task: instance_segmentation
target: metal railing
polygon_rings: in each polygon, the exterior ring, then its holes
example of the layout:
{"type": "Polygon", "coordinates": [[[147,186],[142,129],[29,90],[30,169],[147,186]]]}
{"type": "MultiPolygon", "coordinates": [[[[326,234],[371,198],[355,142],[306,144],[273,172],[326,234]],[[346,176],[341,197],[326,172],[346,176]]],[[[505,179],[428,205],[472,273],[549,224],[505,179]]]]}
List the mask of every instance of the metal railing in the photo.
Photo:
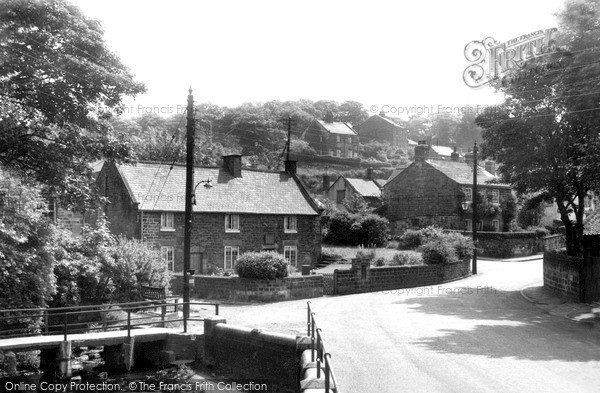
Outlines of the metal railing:
{"type": "Polygon", "coordinates": [[[183,322],[183,333],[187,332],[187,321],[203,321],[203,318],[185,317],[185,312],[182,318],[166,319],[167,308],[173,307],[175,311],[179,305],[207,305],[215,307],[215,315],[219,315],[219,304],[202,302],[177,303],[175,299],[167,299],[163,301],[145,301],[99,305],[52,308],[41,308],[0,310],[0,325],[10,325],[11,321],[15,325],[23,325],[25,326],[0,330],[0,339],[22,337],[63,334],[65,342],[68,334],[75,334],[88,333],[96,331],[105,331],[126,330],[129,338],[131,334],[131,329],[154,324],[159,324],[164,327],[165,323],[183,322]],[[126,312],[127,317],[122,319],[107,319],[106,314],[126,312]],[[141,311],[158,308],[162,308],[160,315],[140,315],[141,311]],[[91,319],[81,322],[73,319],[90,314],[91,319]],[[32,319],[37,326],[32,328],[31,325],[32,319]]]}
{"type": "Polygon", "coordinates": [[[311,302],[307,301],[307,331],[308,335],[311,339],[311,362],[316,361],[317,378],[321,379],[321,364],[324,363],[325,392],[329,392],[330,390],[336,393],[340,393],[337,381],[331,363],[331,355],[327,350],[323,341],[321,329],[317,327],[317,323],[315,318],[315,314],[311,308],[311,302]]]}

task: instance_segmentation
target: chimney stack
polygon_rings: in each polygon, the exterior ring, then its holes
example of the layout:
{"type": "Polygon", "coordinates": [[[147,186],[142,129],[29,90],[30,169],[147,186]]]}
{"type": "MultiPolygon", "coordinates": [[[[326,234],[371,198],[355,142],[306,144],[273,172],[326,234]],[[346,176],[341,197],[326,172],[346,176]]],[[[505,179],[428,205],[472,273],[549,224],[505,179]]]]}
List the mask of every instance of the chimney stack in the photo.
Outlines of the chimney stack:
{"type": "Polygon", "coordinates": [[[297,171],[297,161],[295,160],[285,160],[284,162],[285,168],[285,172],[286,172],[291,175],[295,175],[297,171]]]}
{"type": "Polygon", "coordinates": [[[242,177],[241,170],[241,155],[236,154],[229,155],[223,156],[223,168],[227,170],[233,177],[237,178],[242,177]]]}
{"type": "Polygon", "coordinates": [[[324,174],[323,177],[323,192],[325,195],[327,191],[330,187],[330,178],[328,174],[324,174]]]}
{"type": "Polygon", "coordinates": [[[451,161],[458,162],[459,160],[459,153],[457,152],[457,148],[458,147],[454,146],[454,149],[452,153],[451,154],[451,161]]]}
{"type": "Polygon", "coordinates": [[[415,161],[423,162],[429,159],[429,152],[430,148],[426,141],[422,140],[417,142],[419,143],[417,144],[419,145],[415,146],[415,161]]]}
{"type": "Polygon", "coordinates": [[[366,178],[370,180],[373,180],[373,169],[372,167],[368,167],[366,171],[366,178]]]}
{"type": "Polygon", "coordinates": [[[331,110],[328,110],[326,114],[324,119],[325,123],[333,123],[334,120],[333,113],[331,110]]]}
{"type": "Polygon", "coordinates": [[[485,164],[485,170],[495,176],[496,174],[496,166],[495,162],[491,161],[486,161],[485,164]]]}
{"type": "Polygon", "coordinates": [[[469,166],[473,166],[474,156],[474,154],[470,148],[466,154],[465,152],[464,158],[465,156],[465,161],[469,166]]]}

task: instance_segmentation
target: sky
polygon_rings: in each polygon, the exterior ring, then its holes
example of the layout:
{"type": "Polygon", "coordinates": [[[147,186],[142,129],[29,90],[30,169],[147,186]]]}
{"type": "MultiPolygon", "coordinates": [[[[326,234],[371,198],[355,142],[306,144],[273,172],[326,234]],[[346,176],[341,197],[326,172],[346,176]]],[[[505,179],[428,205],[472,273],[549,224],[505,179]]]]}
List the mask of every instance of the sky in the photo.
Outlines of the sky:
{"type": "Polygon", "coordinates": [[[89,16],[102,22],[108,47],[119,55],[138,80],[147,86],[147,93],[126,101],[125,117],[150,112],[168,115],[181,112],[191,85],[196,102],[209,102],[224,106],[236,106],[246,102],[282,101],[304,99],[314,100],[359,101],[372,115],[382,110],[391,116],[407,117],[418,112],[425,114],[443,112],[458,114],[466,104],[485,106],[500,103],[503,96],[487,86],[472,89],[463,82],[463,70],[470,65],[463,54],[468,42],[491,37],[502,42],[536,31],[557,26],[554,14],[562,8],[563,0],[488,0],[332,1],[270,1],[112,0],[71,0],[89,16]]]}

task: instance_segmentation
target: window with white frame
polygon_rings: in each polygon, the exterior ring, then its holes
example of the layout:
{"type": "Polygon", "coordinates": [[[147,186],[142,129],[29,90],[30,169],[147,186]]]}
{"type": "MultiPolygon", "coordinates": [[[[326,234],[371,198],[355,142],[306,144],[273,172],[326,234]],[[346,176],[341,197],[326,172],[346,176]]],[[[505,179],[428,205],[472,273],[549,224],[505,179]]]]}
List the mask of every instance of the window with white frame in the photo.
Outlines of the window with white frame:
{"type": "Polygon", "coordinates": [[[472,200],[472,189],[468,188],[463,188],[463,191],[465,195],[465,201],[467,202],[471,202],[472,200]]]}
{"type": "Polygon", "coordinates": [[[163,212],[165,213],[161,213],[161,228],[159,228],[163,231],[174,231],[174,213],[173,213],[163,212]]]}
{"type": "Polygon", "coordinates": [[[224,249],[224,270],[233,270],[236,261],[239,254],[239,247],[237,246],[225,246],[224,249]]]}
{"type": "Polygon", "coordinates": [[[56,198],[52,197],[51,197],[47,199],[47,203],[46,205],[47,211],[43,214],[53,222],[56,222],[57,218],[57,209],[56,198]]]}
{"type": "Polygon", "coordinates": [[[470,219],[466,219],[465,222],[465,230],[470,231],[468,230],[472,230],[472,220],[470,219]]]}
{"type": "Polygon", "coordinates": [[[297,266],[297,246],[284,246],[284,257],[288,263],[292,266],[297,266]]]}
{"type": "Polygon", "coordinates": [[[240,232],[239,225],[239,215],[237,214],[226,214],[225,217],[225,232],[240,232]]]}
{"type": "Polygon", "coordinates": [[[495,189],[493,189],[492,192],[492,203],[498,204],[499,202],[499,190],[495,189]]]}
{"type": "Polygon", "coordinates": [[[492,225],[494,229],[494,231],[498,232],[499,230],[499,220],[495,219],[493,220],[492,221],[492,225]]]}
{"type": "Polygon", "coordinates": [[[174,271],[174,247],[170,246],[162,246],[161,249],[161,257],[166,264],[167,270],[172,271],[174,271]]]}
{"type": "Polygon", "coordinates": [[[296,233],[297,231],[297,216],[291,215],[289,216],[285,216],[284,219],[284,233],[296,233]]]}

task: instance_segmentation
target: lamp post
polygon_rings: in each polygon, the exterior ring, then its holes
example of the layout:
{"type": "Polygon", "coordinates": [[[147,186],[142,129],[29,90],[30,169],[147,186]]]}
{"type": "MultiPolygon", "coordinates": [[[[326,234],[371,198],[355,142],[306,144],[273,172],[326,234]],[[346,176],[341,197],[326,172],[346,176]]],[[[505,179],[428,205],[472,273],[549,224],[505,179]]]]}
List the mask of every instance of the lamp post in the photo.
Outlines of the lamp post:
{"type": "Polygon", "coordinates": [[[472,274],[477,274],[477,230],[478,222],[477,199],[477,155],[478,149],[476,141],[474,142],[473,157],[473,178],[472,201],[472,234],[474,246],[472,262],[472,274]]]}

